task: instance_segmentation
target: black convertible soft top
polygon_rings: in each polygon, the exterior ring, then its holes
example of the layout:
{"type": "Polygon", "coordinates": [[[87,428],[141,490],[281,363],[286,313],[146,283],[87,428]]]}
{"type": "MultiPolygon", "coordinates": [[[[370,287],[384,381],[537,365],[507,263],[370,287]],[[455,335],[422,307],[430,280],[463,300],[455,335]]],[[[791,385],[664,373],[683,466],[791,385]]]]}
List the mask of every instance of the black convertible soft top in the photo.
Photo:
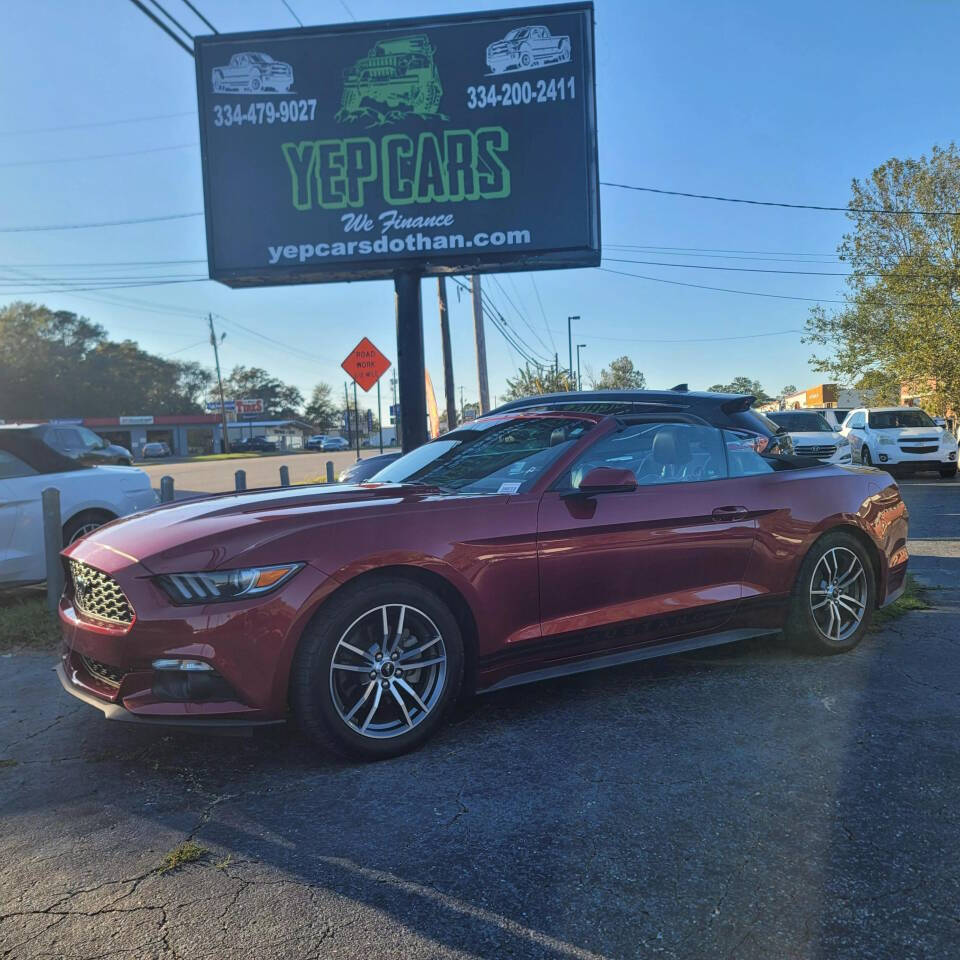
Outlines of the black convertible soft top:
{"type": "Polygon", "coordinates": [[[90,468],[71,459],[48,446],[40,437],[36,427],[26,426],[0,426],[0,449],[9,452],[23,461],[41,474],[58,473],[90,468]]]}

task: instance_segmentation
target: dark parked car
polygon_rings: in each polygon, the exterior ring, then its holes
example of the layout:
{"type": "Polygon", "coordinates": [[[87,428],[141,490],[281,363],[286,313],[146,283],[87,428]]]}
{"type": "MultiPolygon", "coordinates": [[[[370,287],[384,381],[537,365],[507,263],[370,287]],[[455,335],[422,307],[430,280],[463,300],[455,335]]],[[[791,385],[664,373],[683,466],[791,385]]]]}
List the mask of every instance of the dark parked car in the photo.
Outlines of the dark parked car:
{"type": "Polygon", "coordinates": [[[320,449],[325,452],[345,450],[350,448],[350,445],[346,438],[335,436],[326,436],[321,443],[320,449]]]}
{"type": "Polygon", "coordinates": [[[262,436],[256,436],[254,437],[248,437],[231,443],[231,450],[238,452],[256,451],[263,452],[275,452],[278,448],[277,443],[262,436]]]}
{"type": "Polygon", "coordinates": [[[778,632],[822,655],[849,651],[863,638],[875,608],[893,601],[905,587],[907,512],[890,476],[870,468],[837,466],[770,452],[772,435],[758,432],[766,420],[748,415],[750,398],[672,395],[670,404],[636,394],[637,409],[608,414],[572,409],[521,409],[485,416],[397,459],[366,485],[280,488],[170,504],[95,532],[64,551],[71,576],[60,607],[64,639],[59,675],[64,688],[111,717],[199,725],[279,722],[291,712],[312,739],[358,756],[387,757],[412,749],[434,733],[461,691],[483,691],[778,632]]]}
{"type": "Polygon", "coordinates": [[[81,425],[48,423],[29,427],[30,431],[52,449],[81,464],[88,465],[115,465],[132,466],[132,457],[130,451],[124,447],[108,443],[91,430],[81,425]]]}
{"type": "Polygon", "coordinates": [[[142,456],[144,459],[153,458],[163,458],[171,456],[172,452],[170,446],[165,442],[159,441],[145,443],[142,449],[142,456]]]}
{"type": "Polygon", "coordinates": [[[393,453],[384,454],[359,460],[355,463],[341,472],[338,477],[338,483],[360,483],[372,478],[382,469],[402,456],[398,451],[393,453]]]}

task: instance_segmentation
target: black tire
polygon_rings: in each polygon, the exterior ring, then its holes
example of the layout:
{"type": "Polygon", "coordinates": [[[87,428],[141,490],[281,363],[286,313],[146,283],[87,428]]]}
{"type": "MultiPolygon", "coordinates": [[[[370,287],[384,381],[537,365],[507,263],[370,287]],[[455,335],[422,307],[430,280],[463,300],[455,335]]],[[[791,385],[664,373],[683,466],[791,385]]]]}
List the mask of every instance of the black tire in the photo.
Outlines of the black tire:
{"type": "Polygon", "coordinates": [[[949,466],[939,468],[939,474],[942,479],[951,479],[957,476],[958,468],[957,463],[949,466]]]}
{"type": "MultiPolygon", "coordinates": [[[[868,552],[855,536],[839,531],[822,536],[809,551],[801,566],[790,603],[785,631],[788,639],[792,644],[809,652],[826,655],[847,652],[857,646],[867,631],[876,602],[876,580],[873,562],[868,552]],[[840,560],[840,581],[851,555],[856,555],[864,574],[857,581],[855,592],[863,606],[861,618],[857,626],[847,634],[838,629],[839,639],[826,635],[822,623],[825,614],[816,615],[813,606],[814,600],[820,605],[820,596],[826,594],[826,584],[821,580],[824,569],[829,569],[830,561],[824,568],[824,559],[832,551],[840,560]],[[814,583],[815,575],[820,582],[814,583]],[[817,591],[816,598],[811,591],[817,591]]],[[[857,604],[843,593],[839,593],[848,606],[838,609],[845,610],[853,609],[857,604]]],[[[831,599],[827,603],[840,603],[831,599]]]]}
{"type": "Polygon", "coordinates": [[[63,543],[65,547],[85,535],[117,517],[105,511],[95,510],[88,510],[80,513],[71,518],[63,527],[63,543]]]}
{"type": "Polygon", "coordinates": [[[873,464],[869,449],[866,445],[863,445],[861,449],[861,464],[865,466],[872,466],[873,464]]]}
{"type": "MultiPolygon", "coordinates": [[[[415,582],[401,577],[386,576],[364,581],[356,587],[347,586],[325,604],[304,631],[293,663],[290,684],[290,706],[302,730],[319,747],[332,749],[344,756],[373,760],[394,757],[418,748],[438,730],[455,701],[461,687],[464,665],[464,646],[457,619],[438,595],[415,582]],[[446,658],[441,679],[437,680],[428,700],[429,710],[424,714],[408,699],[414,725],[404,732],[385,733],[378,739],[359,730],[359,720],[366,712],[366,697],[371,693],[370,689],[358,699],[360,685],[371,683],[373,698],[398,711],[377,685],[387,686],[382,679],[367,680],[366,672],[348,673],[344,676],[358,685],[348,699],[365,705],[357,714],[358,723],[349,723],[334,700],[332,661],[342,640],[349,636],[358,643],[350,630],[363,619],[385,606],[396,608],[402,605],[429,620],[439,633],[446,658]]],[[[407,666],[409,679],[420,674],[407,666]]],[[[365,664],[357,658],[356,663],[381,668],[382,664],[365,664]]]]}

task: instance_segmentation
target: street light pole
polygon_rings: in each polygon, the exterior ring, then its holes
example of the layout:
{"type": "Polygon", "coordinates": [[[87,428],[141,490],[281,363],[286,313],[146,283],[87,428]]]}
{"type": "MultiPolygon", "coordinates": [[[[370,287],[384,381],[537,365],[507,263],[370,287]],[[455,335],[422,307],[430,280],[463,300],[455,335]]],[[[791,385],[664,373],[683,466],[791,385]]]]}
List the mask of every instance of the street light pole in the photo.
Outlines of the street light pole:
{"type": "Polygon", "coordinates": [[[580,350],[588,345],[583,343],[576,345],[577,357],[577,390],[582,392],[582,384],[580,360],[580,350]]]}
{"type": "Polygon", "coordinates": [[[576,320],[579,321],[581,316],[575,315],[573,316],[568,316],[568,340],[569,360],[568,367],[570,380],[573,381],[574,372],[573,369],[573,353],[572,330],[572,321],[576,320]]]}

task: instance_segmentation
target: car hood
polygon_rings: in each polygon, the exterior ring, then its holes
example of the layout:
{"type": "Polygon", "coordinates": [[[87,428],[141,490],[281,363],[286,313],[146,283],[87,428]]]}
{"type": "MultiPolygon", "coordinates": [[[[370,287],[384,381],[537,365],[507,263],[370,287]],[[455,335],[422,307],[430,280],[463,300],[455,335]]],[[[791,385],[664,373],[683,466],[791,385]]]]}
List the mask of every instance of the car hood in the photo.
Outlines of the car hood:
{"type": "Polygon", "coordinates": [[[88,550],[91,557],[106,550],[137,562],[154,574],[307,560],[307,556],[290,556],[292,538],[302,540],[306,530],[313,537],[330,537],[333,533],[322,528],[339,523],[362,509],[365,515],[390,513],[413,503],[438,496],[434,488],[402,485],[319,485],[228,494],[164,505],[113,523],[89,535],[70,548],[67,554],[83,560],[88,550]]]}
{"type": "Polygon", "coordinates": [[[827,445],[831,444],[835,445],[841,440],[841,435],[836,432],[825,432],[819,431],[805,432],[789,431],[789,434],[795,444],[810,445],[827,445]]]}
{"type": "Polygon", "coordinates": [[[935,438],[938,440],[942,437],[944,432],[942,428],[934,426],[928,427],[896,428],[873,428],[876,433],[881,436],[888,436],[894,439],[908,439],[935,438]]]}

